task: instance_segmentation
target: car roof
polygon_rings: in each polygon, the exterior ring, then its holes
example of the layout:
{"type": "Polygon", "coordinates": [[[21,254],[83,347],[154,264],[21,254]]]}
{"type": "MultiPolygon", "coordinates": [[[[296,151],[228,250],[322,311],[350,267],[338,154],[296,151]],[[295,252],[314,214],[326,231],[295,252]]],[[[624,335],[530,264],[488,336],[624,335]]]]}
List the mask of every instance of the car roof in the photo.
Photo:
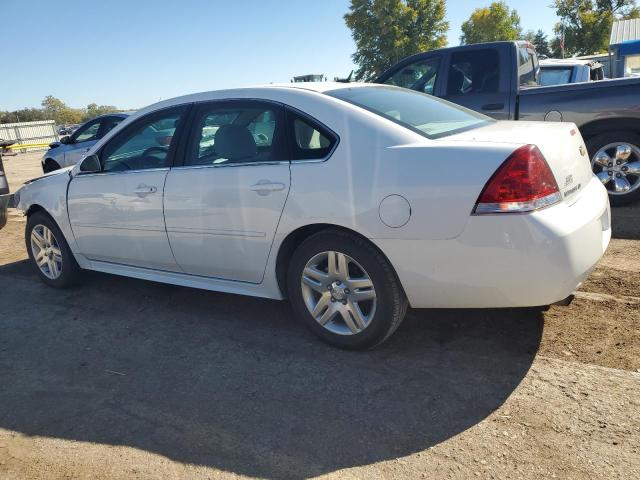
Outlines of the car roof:
{"type": "Polygon", "coordinates": [[[291,82],[293,83],[275,84],[264,85],[262,88],[285,88],[305,90],[323,93],[334,90],[345,88],[359,88],[372,86],[372,83],[355,82],[351,83],[337,82],[291,82]]]}
{"type": "Polygon", "coordinates": [[[263,98],[267,100],[275,95],[269,95],[268,92],[277,92],[300,93],[300,95],[317,94],[325,93],[334,90],[349,88],[354,88],[373,87],[377,85],[369,83],[315,82],[301,82],[299,83],[287,83],[260,85],[218,90],[214,90],[189,94],[164,100],[144,107],[136,111],[136,116],[141,116],[152,111],[190,103],[215,100],[240,99],[258,99],[263,98]]]}

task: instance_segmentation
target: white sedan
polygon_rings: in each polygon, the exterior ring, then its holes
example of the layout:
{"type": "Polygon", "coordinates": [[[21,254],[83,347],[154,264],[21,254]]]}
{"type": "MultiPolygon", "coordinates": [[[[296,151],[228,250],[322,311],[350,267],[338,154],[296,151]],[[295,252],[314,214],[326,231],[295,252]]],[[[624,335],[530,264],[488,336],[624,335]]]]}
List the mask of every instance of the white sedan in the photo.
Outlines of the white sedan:
{"type": "Polygon", "coordinates": [[[611,236],[607,191],[592,173],[586,148],[574,124],[497,121],[427,95],[390,86],[320,83],[227,90],[190,95],[158,103],[133,114],[98,142],[80,164],[29,182],[16,194],[19,207],[27,216],[26,241],[30,259],[45,284],[63,288],[77,281],[81,268],[210,290],[280,299],[288,298],[300,320],[325,341],[344,348],[367,348],[383,342],[400,324],[407,308],[469,308],[542,306],[564,300],[579,286],[604,253],[611,236]]]}

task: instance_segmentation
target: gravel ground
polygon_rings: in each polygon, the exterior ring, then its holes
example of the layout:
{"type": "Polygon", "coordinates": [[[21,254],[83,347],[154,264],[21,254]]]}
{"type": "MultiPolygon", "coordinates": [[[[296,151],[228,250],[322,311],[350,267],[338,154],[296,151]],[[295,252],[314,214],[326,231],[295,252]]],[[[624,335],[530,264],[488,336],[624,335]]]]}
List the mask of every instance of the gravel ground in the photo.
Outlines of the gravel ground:
{"type": "MultiPolygon", "coordinates": [[[[201,291],[88,272],[82,286],[63,292],[44,287],[25,260],[24,219],[12,211],[7,227],[0,232],[0,479],[144,479],[261,477],[266,478],[505,478],[640,479],[640,206],[614,210],[614,239],[607,253],[569,307],[551,307],[546,313],[530,310],[413,310],[395,336],[377,350],[361,353],[339,351],[323,345],[294,320],[287,303],[201,291]]],[[[14,191],[22,181],[39,174],[37,153],[7,158],[5,166],[14,191]]]]}

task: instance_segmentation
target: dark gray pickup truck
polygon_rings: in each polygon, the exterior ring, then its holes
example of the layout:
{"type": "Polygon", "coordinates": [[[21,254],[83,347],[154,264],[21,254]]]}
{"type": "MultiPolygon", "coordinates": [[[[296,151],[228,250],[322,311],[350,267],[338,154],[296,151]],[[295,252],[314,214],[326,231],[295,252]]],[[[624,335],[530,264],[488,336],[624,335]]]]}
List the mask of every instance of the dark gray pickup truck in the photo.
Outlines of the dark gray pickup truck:
{"type": "Polygon", "coordinates": [[[594,172],[608,189],[612,205],[622,205],[640,199],[640,78],[629,78],[543,87],[539,86],[540,69],[535,49],[529,42],[495,42],[434,50],[408,57],[392,67],[375,80],[376,83],[390,84],[412,89],[437,96],[501,120],[536,120],[573,122],[578,126],[588,148],[594,172]]]}

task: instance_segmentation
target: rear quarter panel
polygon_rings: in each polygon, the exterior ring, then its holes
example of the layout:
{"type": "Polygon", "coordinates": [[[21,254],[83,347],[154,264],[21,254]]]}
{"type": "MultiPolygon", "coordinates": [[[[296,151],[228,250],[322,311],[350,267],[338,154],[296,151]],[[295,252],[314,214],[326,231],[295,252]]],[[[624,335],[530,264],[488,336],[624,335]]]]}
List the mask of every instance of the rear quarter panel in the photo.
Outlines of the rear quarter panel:
{"type": "Polygon", "coordinates": [[[310,223],[325,223],[343,226],[354,230],[369,238],[402,238],[443,239],[454,238],[462,232],[480,192],[488,179],[515,147],[511,145],[439,140],[429,140],[394,123],[359,109],[359,114],[346,113],[330,118],[330,114],[305,105],[305,111],[327,124],[340,136],[340,142],[330,159],[323,162],[293,162],[291,166],[291,189],[280,223],[279,232],[289,232],[310,223]],[[408,200],[411,210],[410,220],[400,228],[387,227],[380,219],[379,208],[381,201],[389,195],[400,195],[408,200]]]}

